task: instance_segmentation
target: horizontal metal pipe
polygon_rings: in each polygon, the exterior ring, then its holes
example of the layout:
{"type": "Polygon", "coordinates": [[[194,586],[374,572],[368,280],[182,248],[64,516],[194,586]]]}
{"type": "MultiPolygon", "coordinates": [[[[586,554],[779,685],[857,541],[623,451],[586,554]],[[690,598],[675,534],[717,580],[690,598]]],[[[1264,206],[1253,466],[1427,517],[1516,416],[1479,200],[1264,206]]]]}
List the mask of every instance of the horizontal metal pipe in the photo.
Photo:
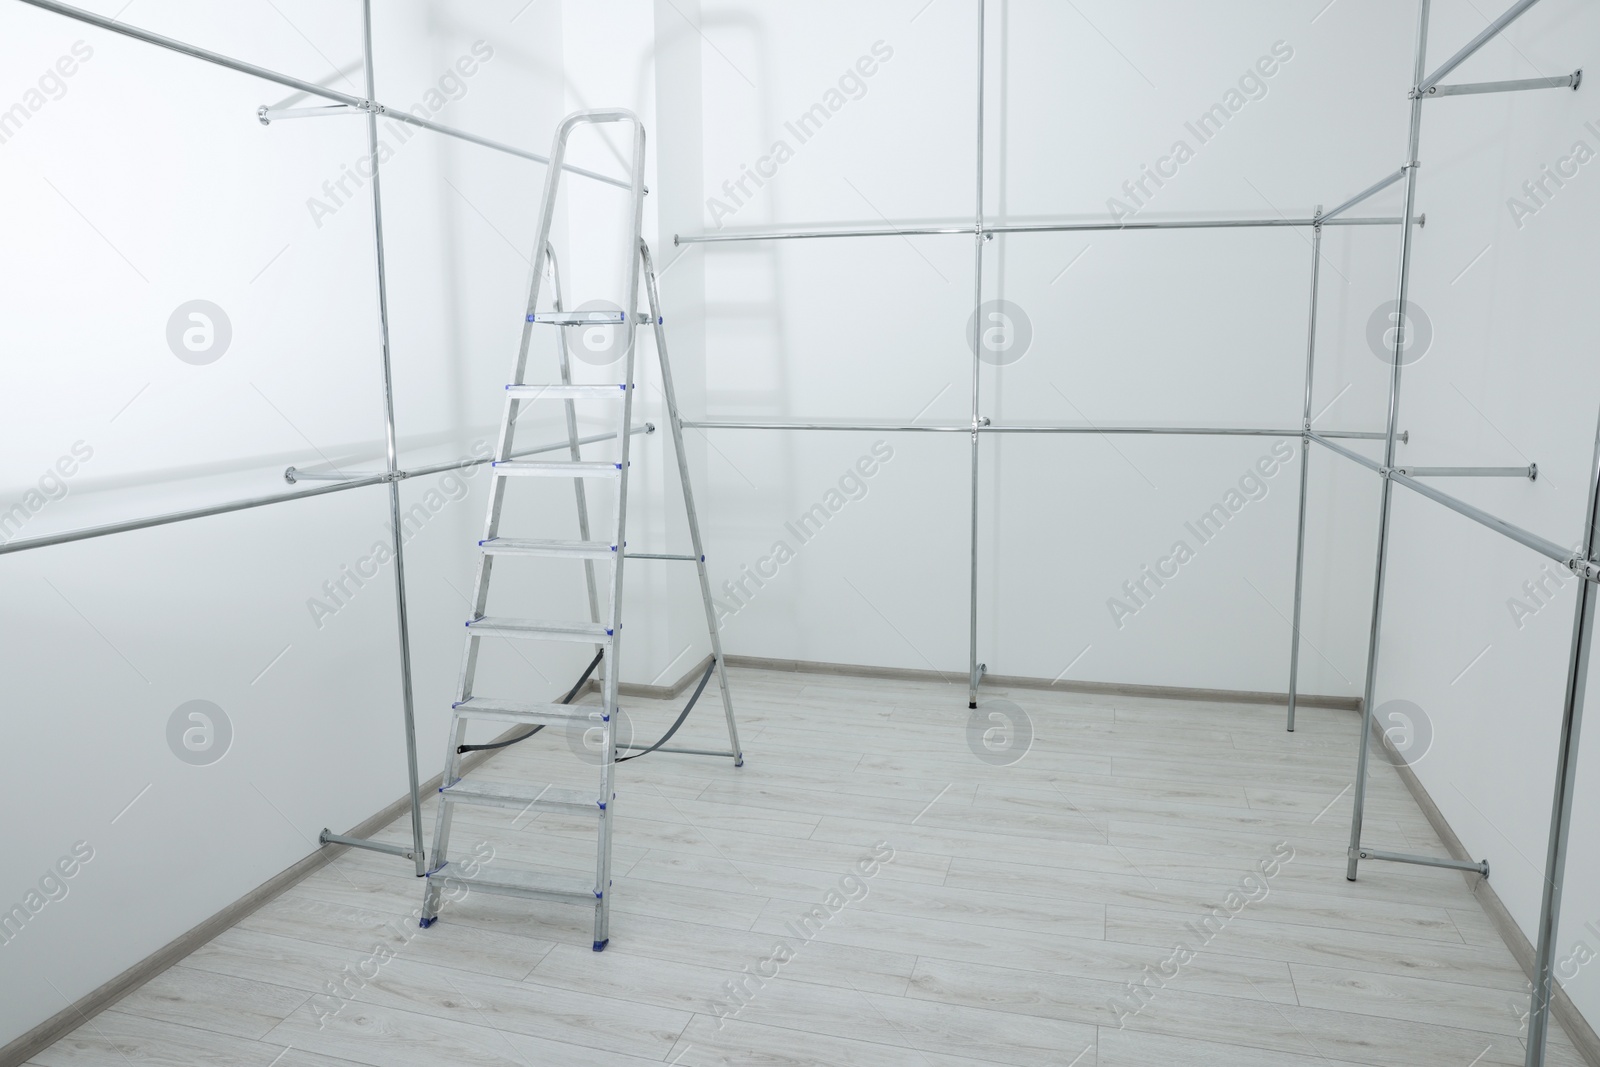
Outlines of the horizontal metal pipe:
{"type": "Polygon", "coordinates": [[[288,501],[300,500],[373,485],[384,484],[390,480],[387,473],[347,482],[343,482],[292,492],[252,498],[143,518],[123,521],[38,537],[10,541],[0,545],[0,555],[160,526],[185,521],[246,510],[288,501]]]}
{"type": "MultiPolygon", "coordinates": [[[[985,423],[977,427],[980,433],[1210,436],[1301,437],[1302,430],[1295,428],[1235,428],[1213,427],[1020,425],[997,425],[985,423]]],[[[951,424],[833,423],[789,421],[731,420],[684,420],[684,427],[702,429],[782,430],[813,431],[972,433],[971,423],[951,424]]],[[[1374,431],[1326,431],[1326,437],[1384,440],[1386,434],[1374,431]]],[[[1401,440],[1408,439],[1408,434],[1401,434],[1401,440]]]]}
{"type": "MultiPolygon", "coordinates": [[[[1323,219],[1318,221],[1325,226],[1357,226],[1400,225],[1402,220],[1399,216],[1392,217],[1373,217],[1341,218],[1333,220],[1323,219]]],[[[1419,227],[1426,227],[1426,213],[1419,213],[1416,218],[1414,224],[1419,227]]]]}
{"type": "MultiPolygon", "coordinates": [[[[551,160],[547,157],[423,119],[402,111],[386,109],[383,105],[331,89],[136,27],[54,0],[20,0],[20,2],[124,36],[174,52],[365,111],[375,111],[402,122],[523,158],[548,165],[551,160]]],[[[611,177],[571,165],[564,165],[564,170],[623,188],[631,188],[629,181],[611,177]]]]}
{"type": "Polygon", "coordinates": [[[1472,862],[1456,860],[1452,858],[1439,858],[1413,854],[1384,852],[1362,848],[1358,850],[1361,859],[1371,859],[1453,869],[1477,873],[1484,877],[1489,876],[1489,865],[1487,861],[1472,862]]]}
{"type": "Polygon", "coordinates": [[[959,227],[848,228],[831,230],[804,230],[692,235],[674,234],[674,245],[720,243],[744,241],[779,240],[798,240],[822,238],[955,235],[974,236],[974,226],[959,227]]]}
{"type": "MultiPolygon", "coordinates": [[[[1571,569],[1576,554],[1567,548],[1508,522],[1406,475],[1390,470],[1387,475],[1391,480],[1412,490],[1571,569]]],[[[1335,444],[1319,433],[1312,433],[1310,437],[1327,448],[1381,475],[1385,472],[1381,463],[1335,444]]],[[[1585,572],[1579,574],[1596,580],[1585,572]]]]}
{"type": "Polygon", "coordinates": [[[1303,431],[1296,429],[1135,426],[986,425],[980,428],[980,432],[990,433],[1087,434],[1096,435],[1139,435],[1299,437],[1303,431]]]}
{"type": "Polygon", "coordinates": [[[1569,567],[1576,555],[1572,550],[1517,526],[1408,476],[1392,473],[1390,479],[1529,548],[1569,567]]]}
{"type": "MultiPolygon", "coordinates": [[[[389,477],[381,472],[306,471],[295,467],[288,467],[285,472],[285,480],[292,484],[301,480],[341,481],[350,478],[389,477]]],[[[397,472],[394,480],[402,480],[480,465],[491,461],[492,457],[482,457],[445,462],[397,472]]],[[[512,459],[571,448],[571,441],[561,441],[513,452],[512,459]]],[[[616,433],[601,433],[580,438],[577,443],[581,445],[596,443],[616,439],[616,433]]],[[[652,422],[632,428],[631,435],[654,433],[656,427],[652,422]]]]}
{"type": "MultiPolygon", "coordinates": [[[[471,459],[433,465],[391,475],[379,473],[308,489],[246,499],[37,537],[0,543],[0,555],[23,551],[252,509],[277,503],[306,499],[338,492],[485,463],[489,459],[471,459]]],[[[571,446],[568,441],[541,447],[514,454],[519,456],[571,446]]],[[[583,443],[593,443],[616,438],[614,434],[602,434],[582,439],[583,443]]],[[[632,430],[634,434],[654,432],[654,425],[647,423],[632,430]]]]}
{"type": "Polygon", "coordinates": [[[1323,215],[1319,221],[1324,225],[1332,224],[1337,217],[1347,210],[1359,204],[1401,180],[1405,175],[1407,167],[1402,167],[1395,172],[1380,180],[1323,215]]]}
{"type": "MultiPolygon", "coordinates": [[[[381,105],[375,105],[378,113],[405,123],[505,153],[547,165],[551,162],[548,157],[424,119],[420,118],[405,111],[388,109],[381,105]]],[[[564,163],[561,168],[567,172],[588,178],[623,189],[632,189],[629,180],[612,177],[571,164],[564,163]]]]}
{"type": "Polygon", "coordinates": [[[310,472],[291,466],[286,468],[284,478],[290,484],[296,484],[301,481],[319,481],[338,482],[366,478],[379,477],[385,480],[401,480],[404,476],[403,472],[397,472],[391,476],[385,472],[367,471],[345,471],[331,470],[310,472]]]}
{"type": "MultiPolygon", "coordinates": [[[[850,228],[674,235],[674,245],[831,238],[923,236],[993,234],[1137,230],[1290,227],[1310,227],[1318,221],[1312,218],[1296,219],[1276,218],[1272,219],[1125,222],[1087,222],[988,224],[981,226],[916,226],[879,228],[850,228]]],[[[1375,217],[1369,218],[1342,219],[1335,223],[1322,220],[1325,224],[1358,226],[1400,225],[1400,217],[1375,217]]]]}
{"type": "Polygon", "coordinates": [[[971,424],[951,425],[920,425],[873,423],[838,424],[807,422],[725,421],[711,420],[700,421],[684,420],[682,424],[685,428],[706,429],[742,429],[860,431],[932,432],[936,433],[949,432],[971,433],[971,424]]]}
{"type": "MultiPolygon", "coordinates": [[[[1088,231],[1219,229],[1246,228],[1309,228],[1319,221],[1314,218],[1279,218],[1266,219],[1134,221],[1124,222],[1045,223],[1035,224],[1026,223],[989,225],[984,228],[986,233],[1007,234],[1088,231]]],[[[1346,224],[1399,225],[1399,217],[1389,218],[1352,220],[1346,224]]]]}
{"type": "MultiPolygon", "coordinates": [[[[1387,440],[1387,432],[1380,431],[1317,431],[1324,437],[1339,439],[1387,440]]],[[[1396,436],[1397,440],[1403,443],[1409,443],[1409,431],[1401,431],[1396,436]]]]}
{"type": "Polygon", "coordinates": [[[268,125],[272,122],[300,118],[360,115],[366,113],[361,110],[344,104],[296,108],[274,108],[264,105],[257,109],[257,116],[262,125],[268,125]]]}
{"type": "Polygon", "coordinates": [[[670,561],[699,562],[699,556],[684,554],[665,554],[624,552],[626,559],[636,559],[647,560],[670,561]]]}
{"type": "MultiPolygon", "coordinates": [[[[1365,467],[1380,475],[1383,471],[1383,466],[1380,462],[1333,443],[1328,438],[1328,434],[1321,432],[1310,432],[1308,436],[1332,451],[1365,467]]],[[[1385,441],[1388,435],[1384,435],[1385,441]]]]}
{"type": "MultiPolygon", "coordinates": [[[[405,478],[419,477],[456,469],[462,469],[491,462],[492,457],[454,461],[426,466],[403,472],[405,478]]],[[[571,448],[571,441],[562,441],[513,452],[512,459],[571,448]]],[[[613,440],[618,436],[614,433],[602,433],[579,438],[577,444],[583,445],[613,440]]],[[[632,428],[629,435],[650,434],[655,432],[656,426],[652,423],[646,423],[632,428]]]]}
{"type": "Polygon", "coordinates": [[[1412,477],[1505,477],[1537,480],[1537,463],[1524,466],[1510,467],[1474,467],[1468,466],[1448,467],[1424,467],[1410,466],[1394,468],[1395,473],[1412,477]]]}
{"type": "Polygon", "coordinates": [[[1539,0],[1518,0],[1507,12],[1498,18],[1454,55],[1438,67],[1432,74],[1428,75],[1417,89],[1425,93],[1453,71],[1463,62],[1533,6],[1539,0]]]}
{"type": "Polygon", "coordinates": [[[414,858],[415,854],[411,848],[367,839],[335,834],[325,828],[319,839],[323,844],[335,844],[391,854],[409,859],[414,858]]]}
{"type": "Polygon", "coordinates": [[[1575,90],[1581,85],[1582,73],[1581,68],[1571,74],[1561,76],[1474,83],[1464,83],[1448,85],[1434,85],[1424,95],[1429,98],[1463,95],[1522,91],[1553,88],[1571,88],[1575,90]]]}

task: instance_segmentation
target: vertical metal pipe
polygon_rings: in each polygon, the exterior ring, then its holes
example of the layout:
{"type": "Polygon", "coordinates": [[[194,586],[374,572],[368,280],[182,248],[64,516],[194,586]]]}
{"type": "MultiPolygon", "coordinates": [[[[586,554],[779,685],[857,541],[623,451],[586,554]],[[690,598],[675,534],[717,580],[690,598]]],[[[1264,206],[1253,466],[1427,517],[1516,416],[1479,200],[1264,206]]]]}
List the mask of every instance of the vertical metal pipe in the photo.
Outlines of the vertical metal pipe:
{"type": "MultiPolygon", "coordinates": [[[[1356,880],[1368,773],[1381,621],[1386,577],[1386,563],[1393,483],[1387,475],[1382,477],[1373,599],[1352,820],[1347,866],[1347,880],[1356,880]]],[[[1399,395],[1403,355],[1408,338],[1410,270],[1413,243],[1418,157],[1423,96],[1413,91],[1411,102],[1398,288],[1397,322],[1392,357],[1383,468],[1393,468],[1396,450],[1399,395]]],[[[1430,6],[1430,0],[1420,0],[1417,26],[1413,86],[1419,85],[1424,77],[1430,6]]]]}
{"type": "Polygon", "coordinates": [[[983,296],[984,200],[985,127],[985,0],[978,0],[976,148],[976,175],[974,300],[972,346],[971,417],[972,421],[970,451],[971,495],[969,620],[969,708],[976,708],[979,679],[978,649],[978,560],[980,428],[980,378],[981,324],[977,319],[983,296]]]}
{"type": "MultiPolygon", "coordinates": [[[[1591,581],[1583,580],[1578,588],[1559,745],[1532,985],[1525,1067],[1544,1067],[1547,1044],[1551,997],[1553,993],[1553,967],[1579,751],[1579,744],[1596,611],[1600,592],[1591,581]]],[[[1600,432],[1598,428],[1586,517],[1585,559],[1593,560],[1600,542],[1596,527],[1600,520],[1600,432]]]]}
{"type": "MultiPolygon", "coordinates": [[[[1286,730],[1293,733],[1295,727],[1300,641],[1308,500],[1308,485],[1311,417],[1313,396],[1315,345],[1318,317],[1322,227],[1319,223],[1313,227],[1313,266],[1311,272],[1308,333],[1303,403],[1297,542],[1294,592],[1291,625],[1291,652],[1289,672],[1286,730]]],[[[1320,219],[1322,208],[1318,204],[1316,218],[1320,219]]]]}
{"type": "MultiPolygon", "coordinates": [[[[388,482],[393,547],[401,685],[415,866],[419,878],[426,873],[414,714],[414,704],[403,550],[403,531],[398,480],[388,482]]],[[[399,470],[395,416],[378,149],[377,115],[368,111],[367,126],[374,225],[375,254],[383,383],[387,472],[393,475],[399,470]]],[[[372,29],[371,0],[363,0],[363,41],[367,99],[376,99],[372,29]]]]}

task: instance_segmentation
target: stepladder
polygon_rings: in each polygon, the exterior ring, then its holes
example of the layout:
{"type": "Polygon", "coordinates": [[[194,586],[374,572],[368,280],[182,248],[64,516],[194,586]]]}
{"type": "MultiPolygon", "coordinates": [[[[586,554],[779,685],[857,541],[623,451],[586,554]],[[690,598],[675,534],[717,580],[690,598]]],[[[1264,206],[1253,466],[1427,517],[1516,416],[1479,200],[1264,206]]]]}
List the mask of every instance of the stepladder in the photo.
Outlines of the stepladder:
{"type": "Polygon", "coordinates": [[[602,951],[609,941],[617,764],[655,751],[725,757],[742,767],[743,761],[694,500],[653,262],[642,235],[646,136],[643,126],[630,110],[607,109],[573,112],[558,125],[539,211],[537,235],[521,338],[508,382],[492,464],[493,477],[448,739],[421,917],[424,928],[437,921],[447,888],[593,907],[593,950],[602,951]],[[636,392],[636,336],[646,322],[653,327],[661,394],[676,456],[691,552],[676,554],[636,552],[631,558],[695,565],[711,649],[697,687],[666,735],[650,745],[619,737],[620,654],[623,642],[623,579],[626,560],[629,475],[636,392]],[[552,232],[569,139],[580,127],[618,124],[629,131],[632,148],[620,310],[567,310],[552,232]],[[509,810],[523,816],[592,819],[596,830],[593,874],[567,867],[531,870],[481,866],[470,855],[452,864],[450,845],[453,819],[459,806],[509,810]],[[596,738],[598,771],[592,786],[573,787],[463,775],[463,756],[472,751],[509,747],[553,725],[596,738]],[[477,693],[480,657],[486,641],[574,643],[591,647],[595,655],[577,683],[560,700],[529,701],[525,692],[506,697],[477,693]],[[578,562],[583,565],[588,611],[583,619],[559,594],[538,605],[491,603],[491,577],[501,558],[511,568],[519,556],[578,562]],[[508,497],[529,479],[570,479],[574,489],[578,539],[532,538],[501,531],[508,497]],[[524,412],[547,402],[564,408],[568,445],[566,459],[520,459],[515,449],[516,424],[524,412]],[[567,333],[604,327],[614,332],[622,353],[620,381],[575,383],[567,333]],[[727,750],[668,746],[714,675],[718,683],[727,730],[727,750]],[[579,434],[580,405],[597,409],[616,426],[612,459],[585,459],[579,434]],[[530,382],[530,359],[537,333],[554,329],[556,381],[530,382]],[[465,744],[469,724],[482,721],[515,733],[491,744],[465,744]],[[609,529],[597,536],[590,523],[591,496],[610,493],[609,529]],[[572,703],[597,670],[599,706],[572,703]],[[648,314],[636,310],[641,294],[648,301],[648,314]]]}

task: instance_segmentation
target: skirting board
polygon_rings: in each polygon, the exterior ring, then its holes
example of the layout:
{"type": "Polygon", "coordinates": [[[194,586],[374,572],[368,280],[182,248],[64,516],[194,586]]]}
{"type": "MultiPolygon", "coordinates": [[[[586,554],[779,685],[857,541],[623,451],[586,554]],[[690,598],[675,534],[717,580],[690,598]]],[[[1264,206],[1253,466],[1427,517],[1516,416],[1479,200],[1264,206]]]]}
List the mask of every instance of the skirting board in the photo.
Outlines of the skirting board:
{"type": "MultiPolygon", "coordinates": [[[[1077,681],[1059,681],[1027,676],[986,675],[984,681],[991,686],[1009,689],[1031,689],[1099,695],[1285,706],[1288,693],[1077,681]]],[[[725,658],[728,667],[775,671],[960,684],[966,677],[925,669],[887,667],[729,655],[725,658]]],[[[652,699],[668,699],[678,696],[698,681],[710,659],[709,654],[669,686],[622,682],[619,686],[619,695],[652,699]]],[[[1299,706],[1339,710],[1360,711],[1361,698],[1301,693],[1296,699],[1299,706]]],[[[591,678],[580,691],[580,696],[599,692],[599,684],[591,678]]]]}
{"type": "MultiPolygon", "coordinates": [[[[651,699],[668,699],[678,696],[698,681],[711,659],[709,653],[671,685],[659,685],[623,682],[619,684],[619,695],[651,699]]],[[[600,693],[600,683],[591,677],[579,690],[578,697],[600,693]]],[[[727,657],[728,666],[737,665],[736,658],[727,657]]]]}
{"type": "MultiPolygon", "coordinates": [[[[1531,984],[1536,950],[1497,894],[1490,880],[1469,872],[1461,872],[1463,877],[1531,984]]],[[[1385,733],[1373,732],[1373,746],[1385,749],[1406,787],[1438,835],[1452,858],[1473,862],[1482,857],[1471,857],[1413,770],[1401,758],[1385,733]]],[[[1557,981],[1553,985],[1552,1014],[1590,1067],[1600,1067],[1600,1037],[1557,981]]]]}
{"type": "MultiPolygon", "coordinates": [[[[1285,706],[1288,693],[1281,693],[1080,681],[1053,681],[1043,678],[986,674],[983,681],[990,686],[1011,689],[1031,689],[1085,694],[1285,706]]],[[[965,670],[955,674],[923,669],[882,667],[728,655],[727,666],[765,670],[939,682],[965,686],[965,670]]],[[[1360,711],[1360,697],[1302,694],[1297,697],[1297,706],[1360,711]]]]}
{"type": "MultiPolygon", "coordinates": [[[[143,984],[151,980],[333,860],[352,846],[326,844],[91,992],[67,1008],[0,1048],[0,1067],[18,1067],[143,984]]],[[[345,836],[369,838],[409,809],[410,796],[403,796],[346,832],[345,836]]],[[[463,770],[470,770],[489,758],[492,753],[476,751],[462,760],[463,770]]],[[[424,797],[435,792],[442,783],[442,772],[420,785],[424,797]]],[[[495,740],[505,740],[517,734],[523,727],[513,726],[495,740]]]]}

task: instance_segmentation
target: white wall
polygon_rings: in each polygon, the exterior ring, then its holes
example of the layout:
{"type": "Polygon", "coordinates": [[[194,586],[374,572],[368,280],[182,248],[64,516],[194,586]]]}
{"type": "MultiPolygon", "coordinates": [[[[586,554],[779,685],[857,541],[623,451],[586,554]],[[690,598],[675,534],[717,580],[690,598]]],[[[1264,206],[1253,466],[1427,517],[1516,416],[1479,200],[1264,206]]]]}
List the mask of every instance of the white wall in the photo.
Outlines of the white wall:
{"type": "MultiPolygon", "coordinates": [[[[992,219],[1108,218],[1107,201],[1183,139],[1195,151],[1136,217],[1307,215],[1373,180],[1403,142],[1409,30],[1397,12],[1361,4],[1311,23],[1316,5],[1252,3],[1189,13],[1164,10],[1165,32],[1152,34],[1127,4],[1088,9],[1019,0],[990,6],[985,209],[992,219]],[[1267,56],[1270,75],[1223,131],[1204,144],[1186,128],[1267,56]]],[[[1275,439],[1086,437],[985,438],[980,533],[980,654],[994,673],[1273,691],[1286,689],[1298,460],[1280,466],[1221,535],[1206,545],[1184,530],[1279,444],[1275,439]],[[1142,607],[1121,589],[1183,539],[1196,555],[1142,607]],[[1113,614],[1112,597],[1140,610],[1113,614]]],[[[916,220],[969,225],[974,204],[975,4],[707,5],[705,196],[708,228],[916,220]],[[788,127],[875,47],[891,53],[821,131],[803,143],[788,127]],[[762,189],[725,190],[781,140],[795,150],[762,189]]],[[[982,371],[983,413],[997,421],[1298,426],[1301,411],[1310,253],[1308,233],[1286,230],[1003,236],[986,249],[984,295],[1020,304],[1033,325],[1033,348],[1018,363],[982,371]]],[[[885,437],[895,456],[821,536],[802,546],[783,526],[819,501],[876,437],[712,431],[718,585],[786,541],[797,553],[728,623],[731,650],[759,655],[933,668],[964,676],[967,640],[968,443],[960,434],[885,437]]],[[[722,416],[967,421],[971,357],[963,338],[972,303],[972,241],[940,237],[697,247],[709,280],[709,412],[722,416]]],[[[1344,564],[1367,566],[1375,501],[1362,476],[1317,457],[1303,683],[1311,693],[1360,694],[1366,600],[1343,575],[1344,564]]],[[[1318,390],[1324,428],[1381,429],[1383,368],[1370,354],[1343,354],[1339,342],[1360,342],[1368,311],[1393,290],[1394,229],[1329,230],[1318,390]]]]}

